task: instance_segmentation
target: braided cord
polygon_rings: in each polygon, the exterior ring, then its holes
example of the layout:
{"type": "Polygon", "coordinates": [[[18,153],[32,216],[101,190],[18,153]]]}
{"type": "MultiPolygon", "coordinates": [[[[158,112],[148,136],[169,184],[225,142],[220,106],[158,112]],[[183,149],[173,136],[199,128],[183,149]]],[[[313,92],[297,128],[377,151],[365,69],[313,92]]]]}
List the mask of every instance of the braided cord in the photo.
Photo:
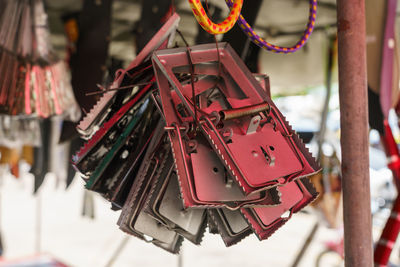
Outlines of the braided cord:
{"type": "MultiPolygon", "coordinates": [[[[238,21],[238,24],[243,31],[251,40],[254,43],[260,47],[265,49],[271,51],[278,53],[292,53],[302,48],[309,38],[313,30],[315,25],[317,6],[317,0],[310,0],[310,8],[308,22],[306,29],[303,34],[301,38],[294,46],[290,47],[286,47],[276,46],[266,41],[256,33],[246,21],[242,15],[240,14],[238,21]]],[[[234,3],[232,0],[225,0],[228,6],[231,8],[233,7],[234,3]]]]}
{"type": "Polygon", "coordinates": [[[209,18],[206,13],[200,1],[201,0],[188,0],[194,15],[196,19],[201,26],[206,31],[211,34],[220,34],[225,33],[231,29],[235,24],[239,17],[243,4],[243,0],[230,0],[229,5],[231,10],[227,18],[222,22],[218,24],[213,23],[209,18]]]}

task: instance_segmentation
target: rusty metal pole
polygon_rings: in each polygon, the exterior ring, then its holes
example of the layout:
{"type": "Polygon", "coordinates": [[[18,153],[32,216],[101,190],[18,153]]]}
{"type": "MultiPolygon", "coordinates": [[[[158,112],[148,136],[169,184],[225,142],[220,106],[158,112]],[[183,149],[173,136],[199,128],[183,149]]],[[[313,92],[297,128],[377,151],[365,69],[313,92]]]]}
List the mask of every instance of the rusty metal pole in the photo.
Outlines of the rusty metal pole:
{"type": "Polygon", "coordinates": [[[344,222],[345,267],[361,266],[366,267],[373,267],[370,201],[368,138],[367,81],[366,73],[365,0],[337,0],[338,38],[339,80],[339,89],[341,120],[342,175],[343,179],[343,202],[344,222]]]}

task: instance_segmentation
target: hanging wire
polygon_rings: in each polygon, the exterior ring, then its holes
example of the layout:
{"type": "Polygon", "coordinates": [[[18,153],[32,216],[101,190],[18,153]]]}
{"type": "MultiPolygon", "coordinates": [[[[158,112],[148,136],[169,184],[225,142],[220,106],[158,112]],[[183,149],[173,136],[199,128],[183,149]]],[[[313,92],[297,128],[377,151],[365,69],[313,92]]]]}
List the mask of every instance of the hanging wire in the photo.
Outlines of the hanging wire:
{"type": "Polygon", "coordinates": [[[173,0],[171,0],[171,5],[170,3],[171,7],[172,14],[176,12],[176,10],[175,1],[173,0]]]}
{"type": "Polygon", "coordinates": [[[195,88],[194,83],[195,83],[194,74],[194,66],[191,53],[191,50],[189,46],[187,46],[187,52],[189,63],[190,70],[190,74],[192,93],[192,99],[194,107],[194,122],[197,126],[197,101],[195,92],[195,88]]]}
{"type": "MultiPolygon", "coordinates": [[[[151,82],[139,83],[131,85],[114,88],[105,89],[107,88],[105,88],[101,90],[97,91],[90,92],[85,94],[87,96],[93,95],[102,94],[112,91],[117,91],[126,89],[130,89],[137,86],[143,86],[151,84],[155,84],[157,82],[153,81],[155,82],[151,82]]],[[[102,88],[104,87],[99,87],[102,88]]]]}
{"type": "MultiPolygon", "coordinates": [[[[268,42],[258,35],[247,22],[244,17],[240,13],[237,23],[241,29],[250,39],[254,43],[258,46],[272,52],[278,53],[282,53],[286,54],[295,52],[300,49],[305,45],[312,33],[314,29],[315,25],[317,8],[317,0],[309,0],[309,14],[307,26],[298,42],[294,45],[290,47],[283,47],[274,45],[268,42]]],[[[235,5],[233,0],[225,0],[228,6],[231,8],[235,5]]]]}
{"type": "MultiPolygon", "coordinates": [[[[210,91],[206,97],[207,102],[208,101],[210,97],[214,92],[217,87],[217,85],[221,76],[221,60],[219,50],[218,42],[215,34],[212,34],[216,45],[217,54],[218,62],[218,75],[214,85],[214,88],[210,91]]],[[[209,10],[208,0],[205,0],[206,7],[206,11],[208,14],[209,10]]]]}
{"type": "Polygon", "coordinates": [[[180,36],[185,44],[185,45],[187,49],[187,53],[189,64],[190,76],[192,91],[192,98],[194,109],[194,122],[197,126],[197,101],[195,93],[195,85],[194,87],[195,80],[194,67],[191,54],[191,50],[188,43],[181,32],[178,30],[176,30],[177,32],[180,36]]]}

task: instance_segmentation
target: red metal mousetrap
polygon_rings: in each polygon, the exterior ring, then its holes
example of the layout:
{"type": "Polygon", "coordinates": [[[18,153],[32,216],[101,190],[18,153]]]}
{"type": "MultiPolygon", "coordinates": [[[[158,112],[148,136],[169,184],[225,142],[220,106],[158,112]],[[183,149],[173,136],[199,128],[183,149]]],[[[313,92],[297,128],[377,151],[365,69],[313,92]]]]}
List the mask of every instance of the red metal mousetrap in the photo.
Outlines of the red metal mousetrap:
{"type": "Polygon", "coordinates": [[[168,82],[164,77],[158,73],[159,69],[155,68],[159,89],[159,94],[162,104],[163,114],[167,124],[173,126],[169,132],[170,139],[178,176],[180,183],[183,200],[185,208],[190,207],[226,207],[232,209],[236,209],[248,205],[272,205],[278,203],[277,191],[274,189],[264,192],[260,192],[256,193],[251,196],[245,196],[236,183],[232,183],[232,176],[203,136],[191,130],[187,119],[190,119],[185,112],[179,98],[169,89],[168,82]],[[180,132],[183,127],[185,131],[180,132]],[[175,131],[172,129],[180,129],[175,131]]]}
{"type": "MultiPolygon", "coordinates": [[[[257,192],[313,174],[319,170],[318,165],[263,89],[229,45],[222,43],[217,46],[213,44],[195,46],[190,48],[180,48],[163,50],[155,52],[153,56],[153,62],[162,101],[164,114],[168,126],[175,135],[172,139],[174,154],[185,151],[185,145],[178,142],[179,136],[191,128],[195,131],[199,129],[228,171],[246,195],[257,192]],[[180,82],[179,75],[190,75],[190,81],[180,82]],[[173,108],[167,108],[172,102],[173,108]],[[176,115],[170,114],[174,109],[176,115]],[[181,101],[180,105],[177,99],[181,101]]],[[[177,162],[178,176],[188,176],[187,166],[177,162]]]]}
{"type": "Polygon", "coordinates": [[[274,233],[279,228],[287,222],[291,218],[292,214],[297,212],[313,201],[318,195],[314,187],[306,177],[289,183],[278,188],[281,193],[281,204],[273,207],[266,207],[268,208],[259,207],[247,209],[241,209],[242,213],[252,228],[254,232],[260,240],[266,239],[274,233]]]}

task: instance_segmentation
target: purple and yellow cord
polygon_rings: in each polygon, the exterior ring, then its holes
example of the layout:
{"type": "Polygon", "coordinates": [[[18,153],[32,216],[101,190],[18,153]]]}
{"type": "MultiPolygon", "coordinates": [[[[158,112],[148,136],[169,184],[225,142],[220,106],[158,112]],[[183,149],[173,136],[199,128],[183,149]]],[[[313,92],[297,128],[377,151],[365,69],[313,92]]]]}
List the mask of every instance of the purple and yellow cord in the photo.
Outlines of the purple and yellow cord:
{"type": "MultiPolygon", "coordinates": [[[[308,22],[306,29],[303,34],[301,38],[294,46],[290,47],[286,47],[276,46],[266,41],[256,33],[246,21],[242,15],[240,14],[238,21],[238,25],[251,40],[254,43],[260,47],[278,53],[292,53],[302,48],[309,38],[313,30],[315,25],[317,6],[317,0],[310,0],[310,8],[308,22]]],[[[231,0],[225,0],[228,6],[232,9],[235,3],[231,0]]]]}
{"type": "Polygon", "coordinates": [[[206,31],[211,34],[220,34],[225,33],[231,29],[234,26],[238,19],[243,5],[243,0],[233,0],[229,1],[230,5],[230,12],[227,18],[222,22],[218,24],[213,23],[209,18],[206,13],[200,1],[201,0],[189,0],[189,4],[191,5],[191,8],[196,19],[201,26],[206,31]]]}

